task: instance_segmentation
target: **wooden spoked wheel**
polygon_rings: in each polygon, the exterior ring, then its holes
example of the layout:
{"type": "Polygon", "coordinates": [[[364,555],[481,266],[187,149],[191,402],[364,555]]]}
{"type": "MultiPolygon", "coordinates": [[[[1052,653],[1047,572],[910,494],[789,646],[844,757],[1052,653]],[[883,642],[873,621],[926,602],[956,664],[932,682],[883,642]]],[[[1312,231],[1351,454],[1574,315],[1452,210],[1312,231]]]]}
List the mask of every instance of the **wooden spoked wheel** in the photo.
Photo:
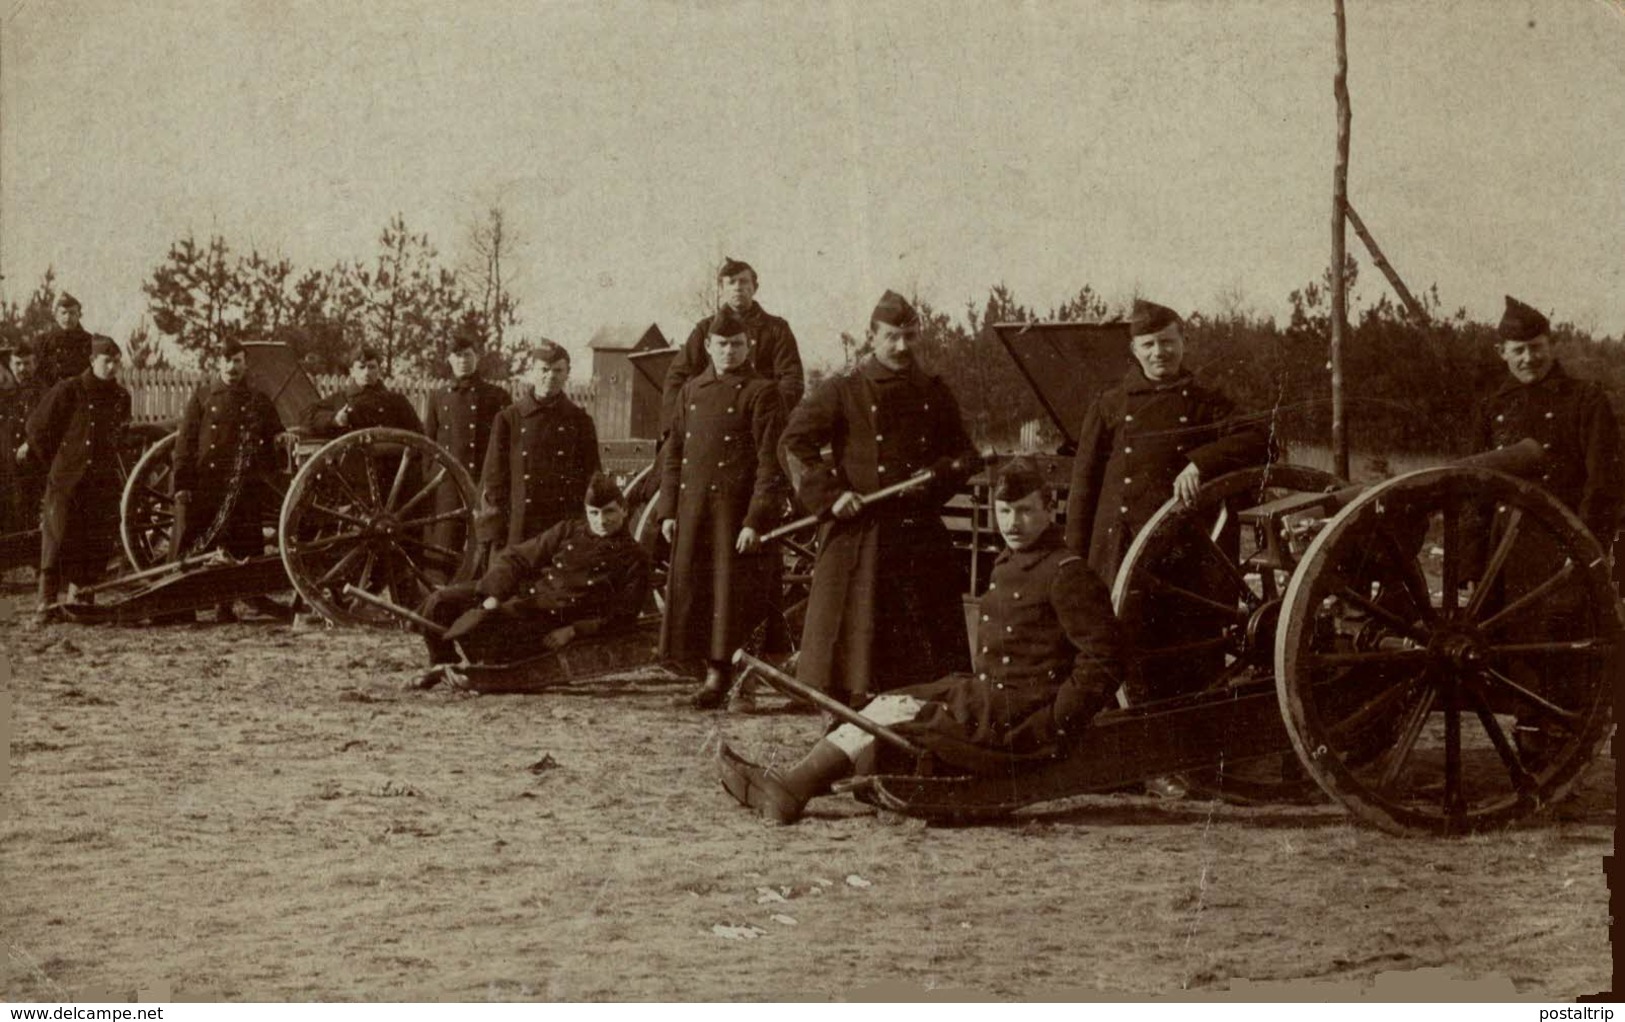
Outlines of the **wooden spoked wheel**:
{"type": "MultiPolygon", "coordinates": [[[[1318,518],[1311,511],[1300,520],[1287,516],[1281,526],[1297,526],[1297,532],[1267,536],[1268,522],[1243,523],[1243,512],[1291,495],[1325,493],[1342,484],[1336,476],[1312,468],[1279,463],[1227,474],[1201,487],[1191,506],[1171,499],[1147,523],[1130,546],[1113,585],[1113,606],[1129,640],[1128,675],[1118,696],[1124,705],[1266,682],[1272,677],[1275,634],[1284,591],[1318,518]]],[[[1297,799],[1313,794],[1314,785],[1288,756],[1276,755],[1184,774],[1189,786],[1200,793],[1246,804],[1297,799]]]]}
{"type": "Polygon", "coordinates": [[[125,556],[133,568],[139,571],[161,564],[169,558],[175,520],[174,499],[171,490],[172,459],[178,433],[172,432],[145,449],[126,479],[120,502],[120,539],[125,556]]]}
{"type": "Polygon", "coordinates": [[[1594,759],[1612,732],[1612,691],[1621,676],[1622,621],[1601,548],[1576,516],[1544,490],[1483,467],[1443,467],[1415,472],[1382,483],[1348,504],[1309,546],[1285,597],[1275,654],[1278,693],[1291,739],[1306,769],[1323,789],[1361,818],[1391,832],[1457,834],[1503,826],[1562,798],[1594,759]]]}
{"type": "Polygon", "coordinates": [[[325,444],[300,467],[284,500],[278,529],[282,559],[297,593],[322,615],[337,623],[391,624],[393,619],[364,602],[342,595],[347,584],[415,610],[429,592],[448,583],[467,581],[474,574],[478,548],[471,540],[457,550],[435,541],[437,525],[461,521],[464,535],[472,538],[476,490],[468,472],[451,454],[427,438],[411,431],[379,428],[355,431],[325,444]]]}
{"type": "MultiPolygon", "coordinates": [[[[671,549],[661,534],[658,513],[658,488],[649,489],[648,500],[636,508],[629,509],[631,536],[651,558],[651,597],[656,613],[664,613],[670,565],[671,549]]],[[[649,475],[657,470],[660,464],[656,461],[638,472],[624,489],[628,492],[640,492],[648,487],[639,484],[647,482],[649,475]]]]}

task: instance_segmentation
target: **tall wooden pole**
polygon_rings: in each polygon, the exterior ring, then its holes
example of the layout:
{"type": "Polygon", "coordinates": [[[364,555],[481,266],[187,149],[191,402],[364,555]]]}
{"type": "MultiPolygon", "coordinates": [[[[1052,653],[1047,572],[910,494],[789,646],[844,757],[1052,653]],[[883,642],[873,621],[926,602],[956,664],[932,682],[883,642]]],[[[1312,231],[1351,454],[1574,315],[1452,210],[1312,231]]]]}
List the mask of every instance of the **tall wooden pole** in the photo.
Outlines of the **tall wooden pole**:
{"type": "Polygon", "coordinates": [[[1332,212],[1331,311],[1329,355],[1331,378],[1333,471],[1341,478],[1348,479],[1350,474],[1348,439],[1343,394],[1342,345],[1346,329],[1345,230],[1347,203],[1347,178],[1351,117],[1347,84],[1347,63],[1344,0],[1335,0],[1337,67],[1333,83],[1337,109],[1337,147],[1334,171],[1332,212]]]}

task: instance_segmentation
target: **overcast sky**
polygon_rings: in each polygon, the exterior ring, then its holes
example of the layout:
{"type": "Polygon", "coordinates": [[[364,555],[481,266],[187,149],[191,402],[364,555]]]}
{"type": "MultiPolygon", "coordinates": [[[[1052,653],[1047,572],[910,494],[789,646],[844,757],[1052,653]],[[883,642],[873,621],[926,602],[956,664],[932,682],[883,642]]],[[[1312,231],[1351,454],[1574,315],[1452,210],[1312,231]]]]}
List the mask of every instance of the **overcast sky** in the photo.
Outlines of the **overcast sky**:
{"type": "MultiPolygon", "coordinates": [[[[86,306],[86,326],[122,338],[146,312],[140,286],[172,241],[190,231],[285,255],[302,267],[367,256],[394,211],[455,257],[468,219],[499,201],[521,239],[515,284],[526,331],[581,349],[604,321],[653,321],[680,337],[692,322],[692,295],[725,253],[756,264],[764,307],[789,319],[811,361],[835,359],[840,330],[860,331],[876,297],[889,286],[956,310],[1001,280],[1042,310],[1088,283],[1115,300],[1140,292],[1183,310],[1219,308],[1225,296],[1279,316],[1291,291],[1327,266],[1334,131],[1332,1],[1007,3],[844,0],[821,3],[332,3],[7,0],[0,28],[0,269],[6,298],[24,298],[48,263],[86,306]]],[[[1414,290],[1437,282],[1444,304],[1493,321],[1506,291],[1602,334],[1625,334],[1625,7],[1608,0],[1348,0],[1354,131],[1349,192],[1356,207],[1414,290]]],[[[1374,269],[1360,283],[1368,298],[1383,290],[1374,269]]]]}

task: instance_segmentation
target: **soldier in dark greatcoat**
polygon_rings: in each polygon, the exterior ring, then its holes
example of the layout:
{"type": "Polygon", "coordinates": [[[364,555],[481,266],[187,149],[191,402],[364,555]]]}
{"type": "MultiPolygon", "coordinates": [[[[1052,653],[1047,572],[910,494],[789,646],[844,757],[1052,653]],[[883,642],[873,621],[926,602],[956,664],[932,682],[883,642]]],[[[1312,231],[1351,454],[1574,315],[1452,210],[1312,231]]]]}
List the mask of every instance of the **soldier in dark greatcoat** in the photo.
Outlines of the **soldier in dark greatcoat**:
{"type": "MultiPolygon", "coordinates": [[[[1066,754],[1097,712],[1109,705],[1120,680],[1122,643],[1105,586],[1078,555],[1065,549],[1041,472],[1030,459],[1015,459],[1000,472],[994,487],[995,515],[1008,547],[995,562],[989,591],[981,598],[975,671],[879,695],[862,710],[864,716],[904,734],[953,769],[981,774],[1007,773],[1066,754]]],[[[851,774],[912,770],[913,763],[887,763],[890,750],[878,747],[869,733],[847,723],[833,730],[793,767],[765,769],[738,756],[724,744],[718,752],[722,784],[740,802],[777,824],[795,822],[809,798],[828,792],[833,782],[851,774]]]]}
{"type": "Polygon", "coordinates": [[[696,709],[719,706],[731,686],[731,656],[753,629],[777,612],[776,549],[761,547],[758,536],[768,529],[782,510],[785,488],[776,453],[784,415],[775,385],[749,370],[750,343],[742,319],[727,305],[712,320],[706,345],[712,366],[683,384],[673,420],[657,507],[663,534],[673,548],[662,640],[662,655],[683,664],[705,660],[705,680],[691,698],[696,709]]]}
{"type": "Polygon", "coordinates": [[[25,426],[28,416],[43,397],[47,387],[37,374],[37,362],[31,345],[25,341],[13,348],[8,357],[10,375],[0,380],[0,533],[25,532],[37,528],[44,482],[43,467],[28,446],[25,426]]]}
{"type": "MultiPolygon", "coordinates": [[[[453,377],[450,385],[436,389],[429,399],[425,425],[427,435],[456,458],[469,473],[477,488],[481,478],[486,453],[496,416],[512,403],[508,390],[482,378],[479,372],[479,348],[471,338],[461,337],[453,345],[448,357],[453,377]]],[[[435,524],[428,535],[431,542],[451,550],[463,550],[467,537],[463,520],[453,520],[435,524]]],[[[436,492],[435,514],[445,514],[457,509],[460,501],[455,486],[448,482],[436,492]]]]}
{"type": "Polygon", "coordinates": [[[380,427],[400,429],[423,433],[423,425],[409,399],[385,387],[383,359],[377,351],[364,346],[351,366],[349,384],[339,391],[320,400],[305,410],[300,423],[313,437],[331,439],[355,430],[380,427]]]}
{"type": "Polygon", "coordinates": [[[502,546],[521,543],[564,519],[580,515],[580,495],[592,475],[602,469],[596,431],[591,417],[564,394],[570,370],[570,354],[555,342],[544,340],[537,345],[526,377],[531,392],[497,415],[485,457],[482,479],[480,539],[502,546]]]}
{"type": "MultiPolygon", "coordinates": [[[[172,457],[172,483],[176,515],[171,554],[177,559],[218,548],[239,559],[264,554],[263,520],[276,499],[268,480],[275,467],[275,438],[283,426],[270,398],[247,383],[247,356],[238,343],[228,340],[222,350],[216,378],[196,387],[184,411],[172,457]]],[[[217,606],[217,621],[229,621],[236,617],[230,602],[217,606]]]]}
{"type": "MultiPolygon", "coordinates": [[[[732,310],[740,320],[751,345],[748,364],[752,371],[775,384],[785,415],[789,414],[803,397],[805,378],[797,341],[787,321],[764,310],[754,299],[760,282],[756,272],[749,264],[728,257],[719,269],[718,280],[723,306],[732,310]]],[[[678,406],[678,394],[684,383],[707,370],[710,361],[706,346],[712,317],[708,316],[697,322],[668,369],[663,386],[661,426],[668,432],[678,406]]]]}
{"type": "Polygon", "coordinates": [[[1108,587],[1113,584],[1118,568],[1134,536],[1171,496],[1189,501],[1202,483],[1245,466],[1261,464],[1267,459],[1268,430],[1238,415],[1233,403],[1222,394],[1197,382],[1184,366],[1183,322],[1170,308],[1136,300],[1131,321],[1131,351],[1136,363],[1121,384],[1103,392],[1085,414],[1073,467],[1067,507],[1066,534],[1067,546],[1084,555],[1108,587]]]}
{"type": "MultiPolygon", "coordinates": [[[[1498,326],[1498,354],[1509,370],[1507,381],[1480,403],[1475,416],[1474,448],[1485,451],[1511,446],[1528,437],[1539,441],[1544,455],[1532,479],[1575,513],[1608,554],[1625,500],[1625,479],[1617,423],[1607,394],[1599,384],[1569,376],[1557,360],[1547,318],[1535,309],[1507,295],[1505,312],[1498,326]]],[[[1485,607],[1486,615],[1526,595],[1561,572],[1567,555],[1545,530],[1524,526],[1492,585],[1485,607]]],[[[1498,626],[1498,636],[1509,641],[1549,642],[1586,636],[1587,611],[1582,593],[1571,587],[1561,587],[1498,626]]],[[[1548,661],[1516,659],[1505,665],[1506,672],[1560,706],[1571,706],[1568,680],[1548,661]]],[[[1526,715],[1522,705],[1513,738],[1527,756],[1563,746],[1563,734],[1543,735],[1551,722],[1543,715],[1526,715]]],[[[1492,518],[1485,547],[1494,547],[1506,528],[1506,508],[1497,508],[1492,518]]],[[[1468,531],[1484,534],[1481,526],[1468,531]]]]}
{"type": "MultiPolygon", "coordinates": [[[[612,481],[599,472],[585,485],[585,516],[564,519],[538,535],[502,550],[479,582],[454,584],[430,594],[421,615],[450,629],[444,639],[425,635],[431,665],[458,663],[458,644],[471,662],[508,663],[560,648],[576,638],[610,633],[633,626],[650,593],[649,557],[626,532],[627,509],[624,497],[612,481]]],[[[439,680],[433,671],[423,681],[439,680]]]]}
{"type": "Polygon", "coordinates": [[[48,622],[64,581],[70,586],[70,599],[77,587],[97,580],[117,547],[121,484],[118,468],[119,443],[131,417],[131,396],[115,379],[121,352],[110,338],[94,338],[90,367],[79,375],[56,383],[30,415],[26,423],[28,447],[48,468],[41,514],[42,533],[37,624],[48,622]]]}
{"type": "Polygon", "coordinates": [[[73,295],[63,292],[57,299],[53,310],[58,327],[38,338],[35,347],[38,364],[38,374],[44,385],[48,387],[62,380],[78,376],[90,367],[92,335],[81,326],[81,303],[73,295]]]}
{"type": "Polygon", "coordinates": [[[977,467],[977,457],[953,396],[941,379],[916,367],[912,347],[918,337],[918,315],[902,296],[888,290],[872,313],[870,333],[874,351],[855,370],[827,381],[791,414],[781,444],[799,501],[810,512],[832,516],[821,528],[797,671],[802,682],[841,698],[860,701],[880,691],[934,679],[969,666],[961,597],[966,585],[940,510],[977,467]],[[929,469],[935,476],[911,493],[866,506],[861,497],[929,469]],[[824,461],[820,452],[827,443],[833,451],[833,464],[824,461]]]}

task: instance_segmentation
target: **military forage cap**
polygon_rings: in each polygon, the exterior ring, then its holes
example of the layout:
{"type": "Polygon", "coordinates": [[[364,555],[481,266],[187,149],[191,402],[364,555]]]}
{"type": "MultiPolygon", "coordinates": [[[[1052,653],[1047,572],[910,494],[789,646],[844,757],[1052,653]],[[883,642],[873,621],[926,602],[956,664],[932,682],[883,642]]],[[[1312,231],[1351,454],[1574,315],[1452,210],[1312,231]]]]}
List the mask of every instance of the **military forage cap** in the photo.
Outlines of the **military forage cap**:
{"type": "Polygon", "coordinates": [[[1163,305],[1136,299],[1133,305],[1130,321],[1131,336],[1141,336],[1159,332],[1172,324],[1182,323],[1181,317],[1171,309],[1163,305]]]}
{"type": "Polygon", "coordinates": [[[737,313],[730,306],[724,305],[712,318],[708,331],[709,336],[732,337],[746,332],[746,325],[737,313]]]}
{"type": "Polygon", "coordinates": [[[453,339],[449,347],[449,353],[455,354],[467,351],[475,351],[479,348],[477,338],[469,334],[465,333],[457,336],[453,339]]]}
{"type": "Polygon", "coordinates": [[[359,350],[356,357],[355,362],[360,363],[379,363],[383,361],[381,353],[375,348],[371,346],[364,345],[359,350]]]}
{"type": "Polygon", "coordinates": [[[896,327],[911,327],[918,324],[918,314],[911,304],[899,294],[888,289],[876,305],[871,315],[871,321],[884,323],[896,327]]]}
{"type": "Polygon", "coordinates": [[[110,337],[103,335],[93,335],[91,343],[91,356],[110,355],[115,358],[121,357],[121,352],[117,344],[110,337]]]}
{"type": "Polygon", "coordinates": [[[222,357],[226,359],[230,359],[243,352],[244,350],[240,342],[234,339],[229,339],[223,342],[221,350],[222,357]]]}
{"type": "Polygon", "coordinates": [[[718,271],[718,280],[736,276],[749,271],[755,279],[757,273],[752,266],[745,262],[736,260],[731,257],[725,257],[724,261],[718,271]]]}
{"type": "Polygon", "coordinates": [[[80,308],[82,303],[74,296],[66,292],[62,292],[56,300],[55,306],[59,308],[65,307],[80,308]]]}
{"type": "Polygon", "coordinates": [[[1550,332],[1550,324],[1546,317],[1536,309],[1507,294],[1505,311],[1498,325],[1498,334],[1503,340],[1518,341],[1526,341],[1550,332]]]}

